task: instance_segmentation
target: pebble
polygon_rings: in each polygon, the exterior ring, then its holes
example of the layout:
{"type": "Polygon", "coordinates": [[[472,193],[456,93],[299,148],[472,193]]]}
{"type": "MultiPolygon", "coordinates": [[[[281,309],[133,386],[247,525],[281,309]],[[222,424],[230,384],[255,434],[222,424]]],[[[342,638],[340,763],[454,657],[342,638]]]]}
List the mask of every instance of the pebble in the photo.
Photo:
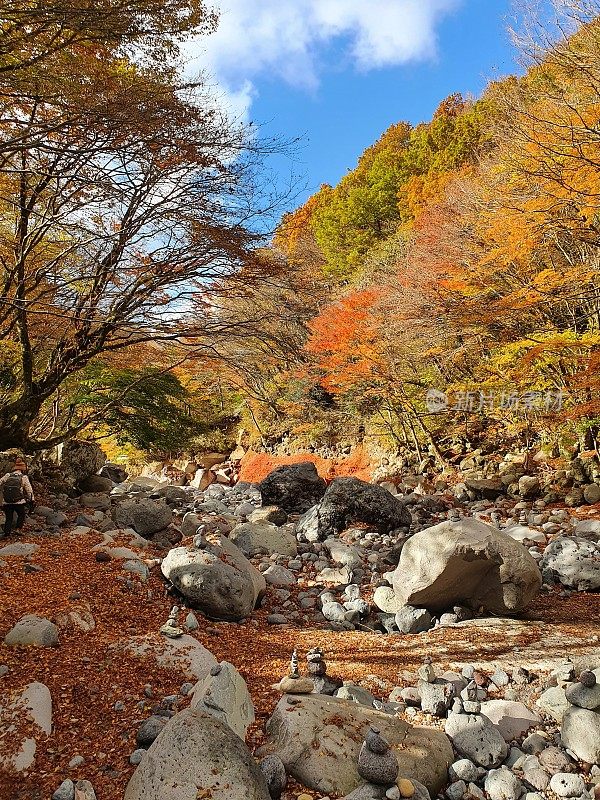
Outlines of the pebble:
{"type": "Polygon", "coordinates": [[[288,624],[287,618],[281,614],[276,613],[268,615],[267,620],[268,625],[283,625],[288,624]]]}
{"type": "Polygon", "coordinates": [[[71,769],[73,769],[80,766],[85,763],[85,758],[80,755],[76,755],[69,761],[68,766],[71,769]]]}
{"type": "Polygon", "coordinates": [[[550,789],[557,795],[564,798],[581,797],[585,792],[585,783],[581,775],[569,773],[557,773],[550,779],[550,789]]]}
{"type": "Polygon", "coordinates": [[[544,769],[551,774],[570,772],[573,768],[573,764],[567,755],[557,747],[551,746],[543,750],[539,755],[539,760],[544,769]]]}
{"type": "Polygon", "coordinates": [[[197,618],[193,612],[189,612],[186,617],[185,622],[185,627],[190,631],[199,629],[199,623],[197,618]]]}
{"type": "Polygon", "coordinates": [[[459,759],[450,766],[449,771],[450,778],[454,781],[459,780],[470,782],[476,782],[481,777],[483,770],[475,765],[470,759],[459,759]]]}
{"type": "Polygon", "coordinates": [[[524,752],[532,755],[536,755],[540,753],[549,746],[548,740],[538,733],[534,732],[525,738],[522,743],[522,748],[524,752]]]}
{"type": "Polygon", "coordinates": [[[449,800],[459,800],[463,797],[467,789],[467,785],[462,779],[451,784],[446,790],[446,795],[449,800]]]}
{"type": "Polygon", "coordinates": [[[146,750],[142,748],[139,748],[132,752],[129,758],[129,763],[135,766],[139,765],[143,757],[146,752],[146,750]]]}
{"type": "Polygon", "coordinates": [[[75,787],[73,781],[69,779],[65,779],[60,785],[52,795],[52,800],[74,800],[75,794],[75,787]]]}
{"type": "Polygon", "coordinates": [[[498,769],[493,769],[487,774],[484,785],[485,793],[493,800],[518,800],[523,791],[523,786],[516,776],[507,767],[501,767],[498,769]]]}
{"type": "Polygon", "coordinates": [[[415,788],[413,783],[409,779],[402,779],[398,780],[397,784],[400,794],[402,798],[408,798],[412,797],[415,793],[415,788]]]}

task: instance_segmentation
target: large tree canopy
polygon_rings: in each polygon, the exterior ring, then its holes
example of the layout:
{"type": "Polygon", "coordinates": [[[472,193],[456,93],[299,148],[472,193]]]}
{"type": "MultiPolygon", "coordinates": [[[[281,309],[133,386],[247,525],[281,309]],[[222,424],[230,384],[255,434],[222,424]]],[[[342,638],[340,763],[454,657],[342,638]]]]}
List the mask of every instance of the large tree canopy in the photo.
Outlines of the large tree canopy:
{"type": "Polygon", "coordinates": [[[224,339],[244,334],[247,318],[232,325],[221,312],[222,298],[238,290],[245,292],[272,273],[272,266],[252,254],[259,237],[250,231],[257,208],[257,164],[267,147],[245,128],[230,121],[201,83],[181,84],[174,70],[155,63],[134,62],[126,56],[127,47],[156,42],[165,48],[184,32],[213,23],[200,4],[168,3],[160,9],[151,2],[107,4],[107,13],[119,15],[120,40],[94,29],[88,17],[61,24],[57,7],[49,7],[47,24],[57,26],[57,46],[48,57],[52,68],[36,70],[30,63],[19,72],[19,91],[5,91],[0,130],[0,336],[5,344],[0,395],[0,446],[45,447],[79,431],[86,419],[55,416],[48,435],[31,440],[32,425],[66,379],[86,367],[96,357],[150,341],[177,343],[179,350],[159,348],[155,356],[161,370],[181,360],[181,348],[217,352],[224,339]],[[65,41],[71,23],[80,37],[65,41]]]}

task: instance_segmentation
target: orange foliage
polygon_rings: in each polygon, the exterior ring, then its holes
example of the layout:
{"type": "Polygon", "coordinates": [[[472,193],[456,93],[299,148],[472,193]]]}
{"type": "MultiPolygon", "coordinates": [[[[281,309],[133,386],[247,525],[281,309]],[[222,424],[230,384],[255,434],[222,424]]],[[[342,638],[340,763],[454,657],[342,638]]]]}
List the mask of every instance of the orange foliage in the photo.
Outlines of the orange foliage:
{"type": "Polygon", "coordinates": [[[317,356],[318,368],[324,373],[320,383],[328,390],[334,393],[338,393],[372,377],[379,360],[378,345],[380,338],[380,322],[374,308],[376,302],[381,296],[381,292],[375,288],[351,292],[334,305],[328,307],[310,323],[311,335],[306,347],[307,352],[317,356]]]}

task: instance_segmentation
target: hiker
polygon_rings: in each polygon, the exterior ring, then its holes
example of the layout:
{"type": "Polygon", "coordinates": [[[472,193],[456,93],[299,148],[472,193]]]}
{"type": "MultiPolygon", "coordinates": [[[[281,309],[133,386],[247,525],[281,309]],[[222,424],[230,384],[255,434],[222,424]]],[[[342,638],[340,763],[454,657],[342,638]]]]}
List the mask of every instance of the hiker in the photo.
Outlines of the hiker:
{"type": "Polygon", "coordinates": [[[15,530],[22,529],[25,519],[28,504],[31,509],[34,504],[34,496],[32,486],[26,474],[27,466],[23,459],[17,458],[12,472],[6,474],[0,480],[0,487],[3,497],[3,510],[5,514],[5,521],[3,534],[0,538],[11,535],[15,516],[16,520],[15,530]]]}

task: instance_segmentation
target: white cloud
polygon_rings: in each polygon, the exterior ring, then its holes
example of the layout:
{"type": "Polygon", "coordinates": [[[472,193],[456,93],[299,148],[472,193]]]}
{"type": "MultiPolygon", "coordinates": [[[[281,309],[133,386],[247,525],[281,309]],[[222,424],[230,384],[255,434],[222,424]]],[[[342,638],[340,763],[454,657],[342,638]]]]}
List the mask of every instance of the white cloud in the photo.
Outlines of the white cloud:
{"type": "Polygon", "coordinates": [[[436,48],[436,25],[443,16],[458,6],[462,0],[213,0],[221,14],[218,31],[210,37],[202,37],[187,46],[190,70],[206,69],[215,77],[225,92],[235,113],[248,112],[254,93],[253,82],[262,75],[275,76],[293,86],[313,90],[318,86],[322,56],[328,44],[338,37],[345,37],[348,56],[357,68],[365,70],[399,65],[411,61],[434,57],[436,48]]]}

